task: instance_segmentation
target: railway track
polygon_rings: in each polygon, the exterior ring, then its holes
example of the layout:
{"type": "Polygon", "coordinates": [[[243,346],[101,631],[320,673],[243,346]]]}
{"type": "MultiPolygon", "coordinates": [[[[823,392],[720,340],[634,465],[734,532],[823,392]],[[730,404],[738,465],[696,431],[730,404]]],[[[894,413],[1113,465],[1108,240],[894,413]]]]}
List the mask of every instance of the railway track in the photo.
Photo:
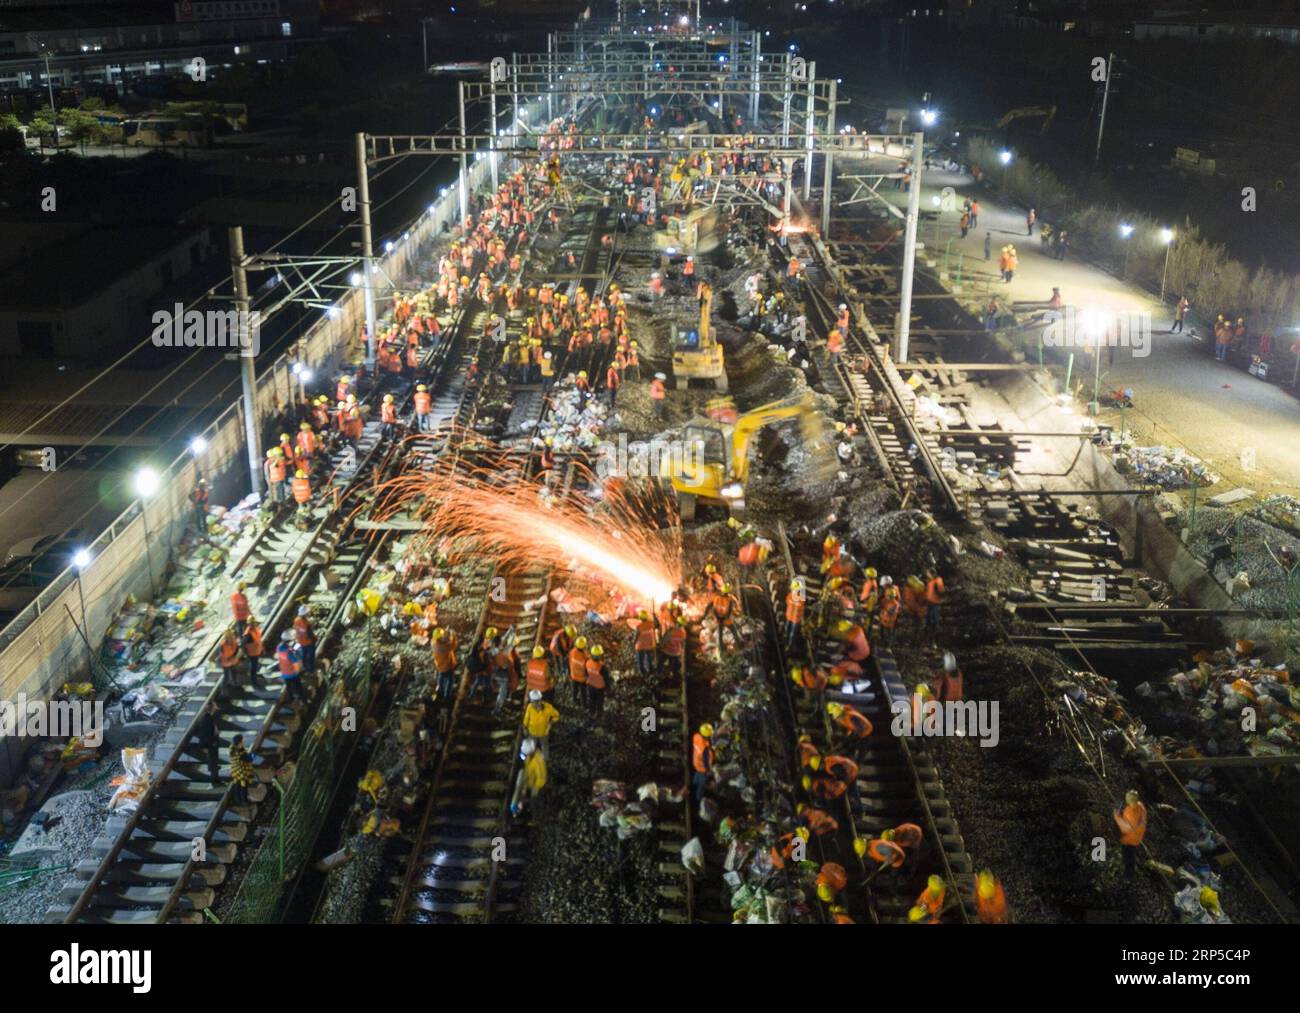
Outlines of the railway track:
{"type": "MultiPolygon", "coordinates": [[[[180,711],[174,729],[150,751],[150,785],[133,815],[110,821],[93,846],[98,858],[82,862],[45,920],[72,923],[201,922],[251,830],[273,774],[285,759],[308,708],[294,709],[283,696],[272,660],[262,668],[268,689],[230,683],[220,671],[209,671],[180,711]],[[230,742],[239,733],[255,757],[258,781],[249,790],[249,805],[235,805],[228,781],[230,742]],[[196,725],[209,699],[218,702],[221,769],[215,783],[207,772],[204,749],[195,740],[196,725]]],[[[400,455],[399,444],[382,441],[377,406],[387,392],[406,402],[415,384],[400,377],[383,376],[361,401],[371,409],[356,447],[338,446],[328,455],[326,479],[314,490],[310,528],[299,531],[289,510],[252,536],[225,575],[228,582],[241,578],[267,592],[253,599],[270,655],[300,602],[312,608],[320,653],[337,628],[367,560],[380,543],[352,539],[349,519],[363,503],[373,475],[388,472],[400,455]]],[[[435,393],[434,418],[449,422],[466,403],[456,349],[464,345],[465,312],[453,320],[444,341],[425,353],[423,364],[431,369],[435,393]]],[[[220,639],[219,634],[193,663],[211,665],[220,639]]]]}
{"type": "MultiPolygon", "coordinates": [[[[851,873],[844,904],[855,921],[903,922],[930,875],[941,875],[955,901],[949,908],[963,923],[974,920],[974,869],[945,793],[940,773],[922,740],[897,736],[891,730],[894,706],[910,699],[890,649],[874,644],[862,678],[849,689],[828,688],[823,700],[851,704],[868,718],[875,729],[860,754],[857,787],[836,801],[832,814],[839,823],[836,840],[822,847],[827,859],[840,862],[851,873]],[[921,826],[925,841],[899,873],[877,874],[869,859],[858,859],[852,844],[859,838],[870,840],[903,822],[921,826]]],[[[783,650],[778,652],[777,677],[783,688],[795,734],[808,734],[823,754],[834,750],[821,698],[792,691],[783,650]]],[[[815,563],[798,567],[794,549],[782,528],[777,537],[789,574],[803,577],[810,606],[819,599],[822,583],[815,563]]],[[[841,657],[834,640],[816,635],[810,643],[811,664],[829,669],[841,657]]],[[[781,612],[786,588],[774,586],[768,598],[770,622],[781,612]]]]}

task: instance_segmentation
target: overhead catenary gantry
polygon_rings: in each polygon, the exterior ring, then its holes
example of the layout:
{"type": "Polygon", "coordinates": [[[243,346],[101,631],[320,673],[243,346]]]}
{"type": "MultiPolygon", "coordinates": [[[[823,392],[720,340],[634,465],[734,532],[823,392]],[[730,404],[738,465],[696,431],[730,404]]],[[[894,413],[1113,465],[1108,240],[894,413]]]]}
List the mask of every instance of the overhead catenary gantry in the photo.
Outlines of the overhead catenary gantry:
{"type": "MultiPolygon", "coordinates": [[[[706,25],[681,2],[653,5],[629,5],[615,21],[580,20],[572,30],[549,33],[547,53],[515,53],[490,60],[487,79],[458,82],[458,131],[438,134],[358,135],[359,194],[368,206],[367,167],[410,156],[456,157],[459,161],[458,193],[462,220],[469,213],[469,161],[487,158],[493,187],[498,184],[498,158],[533,159],[570,154],[616,157],[747,153],[772,160],[780,169],[782,204],[779,214],[761,185],[716,184],[708,191],[709,202],[761,204],[790,227],[795,169],[802,162],[802,202],[812,200],[815,157],[822,159],[819,231],[829,233],[836,156],[866,159],[887,156],[912,163],[906,222],[899,321],[895,329],[894,356],[907,361],[912,273],[918,220],[923,134],[863,134],[836,130],[837,81],[817,78],[815,63],[787,52],[763,55],[761,31],[751,31],[733,18],[706,25]],[[543,106],[547,123],[590,110],[592,105],[624,100],[654,122],[644,130],[588,128],[559,146],[540,123],[527,122],[529,106],[543,106]],[[674,105],[687,105],[715,119],[720,131],[700,130],[693,124],[664,126],[658,117],[674,105]],[[502,102],[509,102],[508,125],[501,126],[502,102]]],[[[880,198],[862,185],[855,197],[880,198]]],[[[368,223],[362,220],[363,248],[369,239],[368,223]]]]}

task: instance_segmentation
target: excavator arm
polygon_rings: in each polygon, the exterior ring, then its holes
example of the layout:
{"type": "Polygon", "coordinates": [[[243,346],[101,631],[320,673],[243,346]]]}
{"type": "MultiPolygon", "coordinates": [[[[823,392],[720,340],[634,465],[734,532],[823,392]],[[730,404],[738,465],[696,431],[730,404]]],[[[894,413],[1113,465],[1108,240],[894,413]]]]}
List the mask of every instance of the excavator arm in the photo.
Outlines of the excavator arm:
{"type": "Polygon", "coordinates": [[[801,434],[805,442],[810,445],[819,442],[823,434],[823,428],[820,417],[807,394],[797,398],[773,403],[755,409],[740,416],[735,425],[732,436],[732,475],[734,480],[743,484],[747,481],[749,466],[749,452],[751,441],[756,433],[767,426],[783,420],[794,418],[799,421],[801,434]]]}

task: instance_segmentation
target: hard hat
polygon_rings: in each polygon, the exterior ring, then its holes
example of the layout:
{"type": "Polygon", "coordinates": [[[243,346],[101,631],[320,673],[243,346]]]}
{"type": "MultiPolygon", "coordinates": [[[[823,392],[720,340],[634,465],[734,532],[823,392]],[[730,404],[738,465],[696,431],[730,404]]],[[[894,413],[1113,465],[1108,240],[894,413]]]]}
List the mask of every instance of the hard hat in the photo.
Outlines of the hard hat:
{"type": "Polygon", "coordinates": [[[269,459],[270,458],[274,457],[278,448],[272,448],[267,450],[266,455],[269,459]]]}
{"type": "Polygon", "coordinates": [[[638,611],[638,619],[645,620],[650,618],[650,614],[648,610],[643,608],[638,611]]]}
{"type": "Polygon", "coordinates": [[[495,627],[490,626],[485,629],[485,639],[495,639],[499,634],[499,630],[495,627]]]}
{"type": "Polygon", "coordinates": [[[300,424],[300,430],[306,431],[311,429],[310,423],[305,421],[300,424]]]}
{"type": "Polygon", "coordinates": [[[531,653],[531,656],[536,659],[543,658],[545,655],[545,648],[539,644],[535,645],[531,653]]]}
{"type": "Polygon", "coordinates": [[[604,653],[603,645],[597,644],[591,648],[591,656],[596,658],[603,657],[604,653]]]}
{"type": "Polygon", "coordinates": [[[345,409],[347,406],[345,401],[341,400],[337,402],[337,409],[341,410],[345,409]]]}
{"type": "Polygon", "coordinates": [[[446,630],[440,627],[436,627],[432,633],[432,639],[435,641],[439,641],[446,638],[446,630]]]}
{"type": "Polygon", "coordinates": [[[853,843],[853,849],[856,855],[860,858],[864,856],[868,848],[868,842],[865,838],[857,837],[853,843]]]}
{"type": "Polygon", "coordinates": [[[908,913],[908,921],[911,923],[918,923],[924,920],[927,914],[927,909],[919,905],[911,908],[908,913]]]}
{"type": "Polygon", "coordinates": [[[383,399],[385,403],[390,403],[394,402],[394,398],[392,394],[386,394],[383,399]]]}
{"type": "Polygon", "coordinates": [[[530,702],[540,702],[542,699],[542,691],[535,689],[529,691],[528,698],[530,702]]]}
{"type": "Polygon", "coordinates": [[[422,384],[418,384],[416,388],[417,392],[423,392],[427,391],[426,385],[422,384]]]}
{"type": "Polygon", "coordinates": [[[1208,910],[1217,913],[1219,912],[1219,900],[1217,891],[1208,886],[1203,886],[1200,891],[1199,898],[1201,905],[1208,910]]]}
{"type": "Polygon", "coordinates": [[[798,737],[797,741],[801,743],[806,742],[811,742],[811,735],[807,733],[801,733],[798,737]]]}
{"type": "Polygon", "coordinates": [[[818,771],[821,766],[821,756],[816,754],[809,759],[808,764],[813,771],[818,771]]]}
{"type": "Polygon", "coordinates": [[[716,565],[712,563],[707,563],[704,568],[704,572],[707,574],[711,574],[717,571],[716,565]]]}
{"type": "Polygon", "coordinates": [[[705,738],[711,738],[715,732],[712,724],[706,722],[700,725],[698,730],[700,735],[705,738]]]}
{"type": "Polygon", "coordinates": [[[951,673],[957,669],[957,665],[955,657],[951,652],[944,652],[943,662],[944,670],[951,673]]]}
{"type": "Polygon", "coordinates": [[[891,576],[886,575],[880,579],[880,585],[883,587],[888,587],[893,585],[893,580],[891,576]]]}
{"type": "Polygon", "coordinates": [[[810,836],[810,832],[808,828],[804,826],[798,826],[794,832],[797,837],[806,842],[810,836]]]}
{"type": "Polygon", "coordinates": [[[836,590],[843,586],[844,582],[844,577],[835,577],[830,580],[827,586],[832,590],[836,590]]]}
{"type": "Polygon", "coordinates": [[[586,636],[578,636],[574,645],[577,649],[584,650],[587,648],[588,642],[586,636]]]}
{"type": "Polygon", "coordinates": [[[580,370],[577,375],[579,379],[587,379],[588,375],[587,371],[583,370],[580,370]]]}
{"type": "Polygon", "coordinates": [[[837,545],[836,539],[831,535],[827,535],[823,543],[823,548],[828,549],[837,545]]]}
{"type": "Polygon", "coordinates": [[[241,581],[237,583],[237,590],[242,591],[246,589],[247,585],[245,581],[241,581]]]}
{"type": "Polygon", "coordinates": [[[927,880],[927,889],[933,893],[937,893],[945,888],[941,877],[937,875],[930,875],[927,880]]]}
{"type": "Polygon", "coordinates": [[[792,580],[791,585],[791,590],[804,590],[805,586],[805,580],[801,577],[797,577],[792,580]]]}
{"type": "Polygon", "coordinates": [[[807,791],[811,789],[812,781],[811,777],[805,774],[802,778],[801,783],[804,790],[807,791]]]}
{"type": "Polygon", "coordinates": [[[877,570],[873,567],[869,567],[865,569],[865,576],[869,578],[876,578],[878,575],[877,570]]]}
{"type": "Polygon", "coordinates": [[[352,394],[348,394],[345,402],[349,405],[353,405],[356,401],[356,397],[352,394]]]}
{"type": "Polygon", "coordinates": [[[301,479],[308,477],[306,471],[301,469],[295,470],[295,478],[301,479]]]}
{"type": "Polygon", "coordinates": [[[826,712],[833,718],[840,718],[844,712],[843,705],[837,702],[831,702],[826,705],[826,712]]]}
{"type": "Polygon", "coordinates": [[[665,373],[660,372],[656,372],[654,375],[655,378],[661,381],[666,381],[667,378],[665,373]]]}
{"type": "Polygon", "coordinates": [[[346,376],[340,376],[339,383],[343,385],[346,385],[350,383],[350,377],[346,376]]]}
{"type": "Polygon", "coordinates": [[[724,582],[721,586],[720,590],[722,594],[729,594],[731,589],[729,584],[724,582]]]}
{"type": "Polygon", "coordinates": [[[848,309],[847,304],[842,303],[838,305],[838,310],[843,311],[848,309]]]}
{"type": "Polygon", "coordinates": [[[532,738],[526,738],[523,742],[521,748],[521,756],[526,758],[536,751],[536,744],[532,738]]]}
{"type": "Polygon", "coordinates": [[[283,433],[279,435],[281,441],[289,441],[291,438],[288,433],[283,433]]]}
{"type": "Polygon", "coordinates": [[[565,634],[571,637],[576,636],[576,628],[572,625],[565,625],[564,630],[565,634]]]}
{"type": "Polygon", "coordinates": [[[894,841],[896,834],[896,829],[890,828],[881,832],[881,839],[885,841],[894,841]]]}
{"type": "Polygon", "coordinates": [[[281,637],[282,641],[288,642],[294,638],[294,634],[292,630],[284,630],[281,637]]]}
{"type": "Polygon", "coordinates": [[[635,348],[639,345],[635,339],[629,341],[629,347],[635,348]]]}
{"type": "Polygon", "coordinates": [[[990,870],[981,870],[977,876],[977,892],[980,898],[984,900],[989,900],[994,896],[996,888],[996,880],[990,870]]]}
{"type": "Polygon", "coordinates": [[[818,885],[816,889],[817,895],[823,902],[829,903],[833,898],[834,894],[829,885],[824,883],[818,885]]]}

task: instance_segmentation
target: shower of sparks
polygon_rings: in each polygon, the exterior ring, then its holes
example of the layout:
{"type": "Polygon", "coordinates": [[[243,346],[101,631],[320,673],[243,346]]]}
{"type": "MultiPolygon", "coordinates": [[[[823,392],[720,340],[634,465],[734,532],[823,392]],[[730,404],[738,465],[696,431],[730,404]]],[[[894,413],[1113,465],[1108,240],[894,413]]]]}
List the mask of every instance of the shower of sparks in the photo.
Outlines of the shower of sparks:
{"type": "Polygon", "coordinates": [[[429,545],[466,547],[495,559],[503,570],[515,570],[545,564],[570,570],[647,604],[665,601],[682,582],[680,526],[659,527],[653,517],[663,498],[656,490],[631,490],[619,483],[607,483],[599,501],[574,491],[566,498],[550,493],[538,479],[523,479],[518,468],[522,458],[495,451],[485,455],[475,449],[472,466],[462,457],[458,470],[412,471],[381,485],[375,516],[382,521],[402,512],[420,521],[429,545]]]}

